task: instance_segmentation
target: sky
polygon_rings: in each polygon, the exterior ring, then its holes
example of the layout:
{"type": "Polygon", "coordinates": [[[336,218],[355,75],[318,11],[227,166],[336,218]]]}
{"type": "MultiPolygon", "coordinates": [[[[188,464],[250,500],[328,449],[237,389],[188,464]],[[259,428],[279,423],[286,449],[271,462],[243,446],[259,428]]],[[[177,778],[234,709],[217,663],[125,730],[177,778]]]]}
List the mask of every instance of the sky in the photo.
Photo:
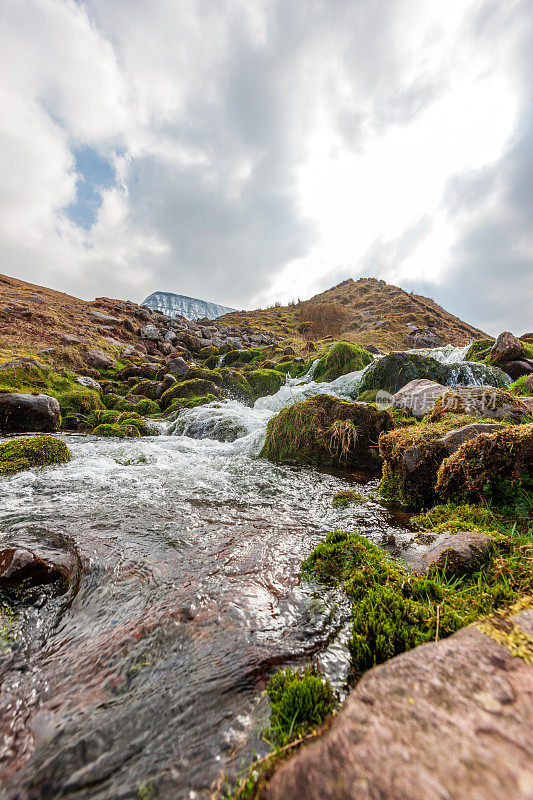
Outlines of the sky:
{"type": "Polygon", "coordinates": [[[180,293],[239,308],[254,308],[311,296],[349,277],[374,276],[433,298],[446,309],[490,333],[533,331],[533,0],[266,0],[0,0],[0,272],[90,299],[104,295],[140,301],[157,289],[180,293]]]}

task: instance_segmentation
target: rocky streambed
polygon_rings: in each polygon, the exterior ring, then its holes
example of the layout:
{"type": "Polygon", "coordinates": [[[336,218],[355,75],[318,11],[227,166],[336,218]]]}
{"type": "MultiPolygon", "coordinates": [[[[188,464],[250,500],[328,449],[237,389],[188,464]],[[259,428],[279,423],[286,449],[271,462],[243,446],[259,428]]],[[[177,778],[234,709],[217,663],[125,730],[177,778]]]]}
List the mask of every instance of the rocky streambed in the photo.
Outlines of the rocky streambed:
{"type": "MultiPolygon", "coordinates": [[[[419,557],[428,543],[409,524],[409,515],[394,513],[373,496],[378,477],[346,470],[329,472],[273,464],[259,457],[268,420],[283,407],[323,391],[341,397],[355,397],[366,370],[323,384],[314,382],[311,373],[299,381],[289,380],[276,395],[258,400],[252,409],[230,400],[182,412],[171,434],[124,441],[77,434],[63,435],[72,455],[71,462],[43,470],[26,471],[4,478],[0,507],[3,545],[33,550],[37,540],[60,553],[68,566],[61,595],[42,589],[11,623],[17,634],[0,655],[0,707],[2,798],[207,798],[221,795],[225,779],[248,767],[253,755],[267,750],[259,734],[268,720],[268,704],[262,693],[268,678],[277,667],[316,659],[337,690],[342,691],[349,665],[345,642],[349,612],[341,592],[298,578],[302,561],[330,529],[354,530],[409,562],[419,557]],[[335,509],[331,497],[349,487],[364,495],[363,502],[335,509]]],[[[465,352],[450,348],[433,353],[444,363],[455,363],[465,352]]]]}

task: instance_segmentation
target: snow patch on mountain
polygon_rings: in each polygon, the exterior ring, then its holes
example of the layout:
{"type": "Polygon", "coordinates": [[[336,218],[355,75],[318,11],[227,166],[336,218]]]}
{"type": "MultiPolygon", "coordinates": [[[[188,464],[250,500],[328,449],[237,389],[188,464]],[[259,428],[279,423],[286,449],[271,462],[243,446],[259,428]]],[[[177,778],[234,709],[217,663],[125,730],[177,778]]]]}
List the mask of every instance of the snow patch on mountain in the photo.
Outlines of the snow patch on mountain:
{"type": "Polygon", "coordinates": [[[217,304],[198,299],[172,293],[159,291],[153,293],[143,301],[143,305],[147,306],[152,309],[160,311],[169,316],[181,315],[188,320],[192,320],[204,317],[209,319],[213,319],[227,313],[235,311],[235,309],[217,304]]]}

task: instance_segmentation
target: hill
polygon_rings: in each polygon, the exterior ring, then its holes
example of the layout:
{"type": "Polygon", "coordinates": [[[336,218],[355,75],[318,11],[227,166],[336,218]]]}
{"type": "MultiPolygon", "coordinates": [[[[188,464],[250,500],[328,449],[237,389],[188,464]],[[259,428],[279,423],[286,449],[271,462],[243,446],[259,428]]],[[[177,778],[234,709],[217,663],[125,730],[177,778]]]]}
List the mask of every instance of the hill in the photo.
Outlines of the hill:
{"type": "MultiPolygon", "coordinates": [[[[337,310],[338,330],[334,333],[359,344],[372,344],[386,350],[401,348],[430,347],[446,344],[462,345],[479,338],[485,338],[486,334],[446,311],[431,299],[419,295],[411,294],[400,288],[375,278],[361,278],[356,281],[349,279],[303,302],[260,310],[235,312],[223,316],[220,321],[230,324],[258,326],[282,336],[296,335],[299,327],[327,306],[330,312],[337,310]]],[[[311,325],[309,332],[311,338],[318,333],[311,325]]]]}
{"type": "Polygon", "coordinates": [[[158,291],[153,293],[143,301],[144,305],[154,310],[158,310],[167,315],[172,317],[177,315],[182,316],[188,320],[192,320],[200,318],[214,319],[222,315],[235,311],[235,309],[203,300],[169,292],[158,291]]]}

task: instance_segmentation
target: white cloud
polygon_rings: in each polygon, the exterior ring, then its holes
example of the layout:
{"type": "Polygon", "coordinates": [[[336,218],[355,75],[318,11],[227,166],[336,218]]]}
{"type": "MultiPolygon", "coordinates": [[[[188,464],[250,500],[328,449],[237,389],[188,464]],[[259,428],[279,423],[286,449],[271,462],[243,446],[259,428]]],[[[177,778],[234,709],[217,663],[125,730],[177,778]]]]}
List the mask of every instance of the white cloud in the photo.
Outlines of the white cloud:
{"type": "MultiPolygon", "coordinates": [[[[295,0],[211,0],[177,3],[173,0],[3,0],[0,40],[0,99],[3,123],[0,153],[5,162],[0,181],[0,244],[5,272],[87,296],[112,294],[140,299],[154,289],[166,289],[240,306],[310,294],[345,276],[373,272],[391,280],[431,284],[453,304],[452,277],[476,261],[472,229],[490,214],[511,231],[524,199],[509,204],[503,196],[521,185],[518,173],[503,169],[528,101],[526,40],[533,24],[527,0],[453,0],[445,4],[390,0],[299,3],[295,0]],[[95,187],[102,204],[90,230],[78,227],[66,211],[76,195],[75,151],[88,146],[115,167],[116,185],[95,187]],[[507,176],[496,190],[485,185],[503,170],[507,176]]],[[[526,231],[512,245],[517,262],[526,263],[532,246],[526,231]]],[[[463,314],[479,321],[481,300],[473,299],[463,314]]],[[[502,232],[498,258],[508,257],[502,232]]]]}

